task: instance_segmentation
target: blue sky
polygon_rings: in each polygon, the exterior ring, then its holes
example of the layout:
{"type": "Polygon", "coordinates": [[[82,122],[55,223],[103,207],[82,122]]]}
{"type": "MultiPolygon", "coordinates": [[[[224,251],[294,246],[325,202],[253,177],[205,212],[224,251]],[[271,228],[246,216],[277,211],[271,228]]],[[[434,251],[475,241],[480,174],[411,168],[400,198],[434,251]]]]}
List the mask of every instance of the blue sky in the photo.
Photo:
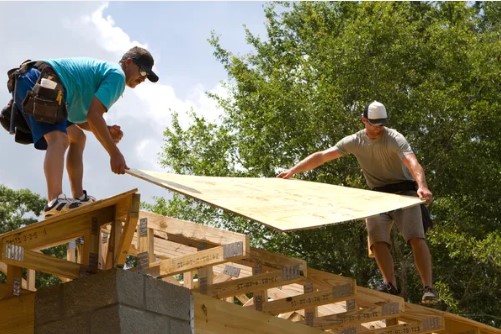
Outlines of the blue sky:
{"type": "Polygon", "coordinates": [[[201,82],[213,87],[226,76],[226,72],[212,54],[214,50],[207,41],[212,30],[221,36],[221,41],[224,47],[238,53],[248,52],[253,50],[245,43],[244,24],[253,32],[257,32],[261,35],[265,33],[263,3],[257,2],[149,2],[141,7],[135,2],[111,2],[108,9],[112,13],[116,24],[130,33],[131,39],[141,35],[152,48],[158,48],[163,61],[167,61],[162,69],[169,75],[165,78],[166,84],[171,84],[178,92],[189,91],[191,87],[201,82]]]}
{"type": "MultiPolygon", "coordinates": [[[[125,134],[119,145],[130,168],[163,171],[158,163],[158,156],[163,144],[163,132],[170,123],[170,109],[180,112],[182,124],[189,124],[183,114],[191,109],[214,122],[221,113],[216,104],[206,96],[206,91],[225,93],[220,83],[228,78],[223,66],[213,57],[213,49],[207,41],[212,31],[219,35],[222,46],[233,53],[241,55],[254,51],[245,41],[244,25],[255,35],[266,38],[266,29],[263,2],[212,1],[192,2],[187,1],[121,2],[0,2],[0,44],[2,48],[2,61],[0,65],[0,73],[4,73],[26,59],[38,59],[86,56],[117,62],[125,51],[137,44],[149,49],[155,59],[155,70],[160,78],[158,84],[144,83],[134,89],[126,88],[124,95],[107,113],[106,119],[109,124],[120,124],[125,134]]],[[[169,197],[169,191],[128,175],[116,175],[111,172],[107,154],[91,133],[87,132],[87,146],[84,158],[85,169],[84,186],[91,195],[102,198],[135,188],[141,193],[143,201],[152,203],[154,196],[169,197]]],[[[14,189],[26,188],[45,197],[46,189],[43,168],[44,152],[35,150],[32,146],[16,144],[11,136],[0,128],[0,141],[2,149],[2,166],[0,170],[0,183],[14,189]]],[[[6,104],[9,98],[6,86],[0,90],[0,102],[6,104]]],[[[71,195],[65,174],[64,192],[71,195]]]]}

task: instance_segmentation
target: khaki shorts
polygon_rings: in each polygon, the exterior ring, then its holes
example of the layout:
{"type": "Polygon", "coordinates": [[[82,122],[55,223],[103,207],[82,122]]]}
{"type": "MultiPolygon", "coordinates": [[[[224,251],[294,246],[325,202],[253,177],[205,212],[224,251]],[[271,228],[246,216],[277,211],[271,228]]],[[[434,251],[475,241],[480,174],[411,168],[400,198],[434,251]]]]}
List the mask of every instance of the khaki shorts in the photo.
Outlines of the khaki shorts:
{"type": "MultiPolygon", "coordinates": [[[[418,205],[372,216],[366,219],[366,224],[370,248],[375,242],[385,242],[390,245],[391,243],[391,230],[394,222],[400,233],[407,242],[411,239],[416,238],[425,239],[425,235],[422,220],[421,209],[419,205],[418,205]]],[[[415,195],[415,192],[411,192],[410,195],[415,195]]]]}

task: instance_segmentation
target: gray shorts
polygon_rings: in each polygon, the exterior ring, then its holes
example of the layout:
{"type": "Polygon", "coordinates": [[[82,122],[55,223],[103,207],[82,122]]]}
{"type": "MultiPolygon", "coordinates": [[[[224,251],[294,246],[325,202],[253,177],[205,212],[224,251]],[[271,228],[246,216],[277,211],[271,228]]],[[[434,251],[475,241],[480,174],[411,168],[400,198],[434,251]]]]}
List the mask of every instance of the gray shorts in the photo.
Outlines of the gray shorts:
{"type": "Polygon", "coordinates": [[[377,242],[385,242],[390,245],[391,243],[391,230],[394,222],[400,233],[407,242],[411,239],[416,238],[426,239],[423,227],[420,205],[410,207],[380,214],[366,218],[366,224],[370,247],[377,242]]]}

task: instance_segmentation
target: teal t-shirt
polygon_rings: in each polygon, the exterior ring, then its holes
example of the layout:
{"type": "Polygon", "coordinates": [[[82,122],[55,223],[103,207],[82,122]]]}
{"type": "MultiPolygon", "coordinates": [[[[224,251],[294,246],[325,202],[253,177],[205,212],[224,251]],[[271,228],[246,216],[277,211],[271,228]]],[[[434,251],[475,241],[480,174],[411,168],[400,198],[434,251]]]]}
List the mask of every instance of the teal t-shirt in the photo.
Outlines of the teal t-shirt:
{"type": "Polygon", "coordinates": [[[96,97],[108,110],[118,99],[122,94],[125,88],[125,75],[122,69],[118,63],[112,63],[91,58],[80,57],[78,58],[66,58],[46,60],[52,67],[59,77],[65,88],[65,98],[67,106],[68,118],[72,123],[85,123],[87,118],[88,109],[93,98],[96,97]]]}

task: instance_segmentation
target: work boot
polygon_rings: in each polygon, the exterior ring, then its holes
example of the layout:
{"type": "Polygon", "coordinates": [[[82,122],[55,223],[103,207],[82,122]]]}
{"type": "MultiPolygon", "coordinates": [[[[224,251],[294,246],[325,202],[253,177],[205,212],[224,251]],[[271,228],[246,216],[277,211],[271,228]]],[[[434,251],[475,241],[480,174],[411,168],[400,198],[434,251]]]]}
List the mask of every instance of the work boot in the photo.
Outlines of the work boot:
{"type": "Polygon", "coordinates": [[[54,199],[47,204],[44,209],[44,217],[47,218],[55,216],[66,212],[72,209],[79,207],[81,204],[72,200],[67,198],[65,194],[61,193],[56,199],[54,199]]]}
{"type": "Polygon", "coordinates": [[[383,283],[376,288],[377,291],[391,294],[392,295],[399,295],[400,291],[391,283],[389,282],[387,283],[383,283]]]}
{"type": "Polygon", "coordinates": [[[437,295],[435,291],[432,287],[428,286],[423,287],[422,304],[428,305],[433,304],[437,302],[437,295]]]}

